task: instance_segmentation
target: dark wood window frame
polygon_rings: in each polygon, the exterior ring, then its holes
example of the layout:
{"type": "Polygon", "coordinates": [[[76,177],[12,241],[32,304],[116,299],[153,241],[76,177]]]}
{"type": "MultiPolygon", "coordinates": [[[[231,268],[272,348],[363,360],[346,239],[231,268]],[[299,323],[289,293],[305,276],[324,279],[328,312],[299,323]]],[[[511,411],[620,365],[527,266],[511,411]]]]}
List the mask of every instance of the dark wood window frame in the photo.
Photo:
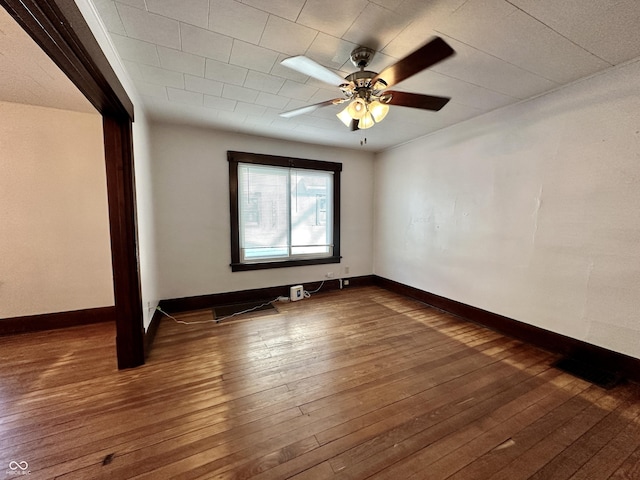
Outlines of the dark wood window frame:
{"type": "Polygon", "coordinates": [[[342,168],[342,163],[261,154],[232,151],[227,151],[229,166],[230,216],[231,226],[231,271],[247,271],[287,267],[340,263],[340,175],[342,168]],[[242,263],[240,253],[240,238],[238,196],[238,163],[248,163],[264,165],[316,170],[333,172],[333,226],[333,256],[316,258],[252,263],[242,263]]]}
{"type": "Polygon", "coordinates": [[[144,333],[139,272],[132,134],[133,105],[97,42],[74,0],[0,0],[0,3],[80,90],[103,117],[103,127],[113,274],[116,321],[116,346],[118,369],[135,367],[144,364],[144,333]]]}

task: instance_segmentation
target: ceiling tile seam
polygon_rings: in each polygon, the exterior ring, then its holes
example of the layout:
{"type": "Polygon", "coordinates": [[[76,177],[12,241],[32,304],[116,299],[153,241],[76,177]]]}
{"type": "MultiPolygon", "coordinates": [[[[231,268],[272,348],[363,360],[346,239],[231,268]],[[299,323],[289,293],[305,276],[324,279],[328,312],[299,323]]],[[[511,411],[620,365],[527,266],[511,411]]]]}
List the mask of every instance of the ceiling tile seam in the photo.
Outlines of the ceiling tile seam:
{"type": "MultiPolygon", "coordinates": [[[[226,63],[230,65],[234,65],[240,67],[248,69],[246,71],[250,70],[246,67],[232,63],[231,58],[232,60],[234,48],[236,44],[236,41],[240,41],[239,39],[232,37],[231,40],[231,48],[229,54],[229,58],[227,62],[226,63]]],[[[246,81],[246,77],[248,75],[248,71],[246,76],[245,76],[245,80],[244,78],[243,83],[246,81]]],[[[247,43],[251,43],[249,42],[244,42],[247,43]]]]}
{"type": "MultiPolygon", "coordinates": [[[[270,13],[266,12],[264,13],[268,13],[268,16],[266,22],[265,22],[261,32],[260,37],[256,46],[261,46],[266,29],[267,26],[269,22],[269,18],[271,15],[270,13]]],[[[246,42],[249,43],[251,42],[246,42]]]]}
{"type": "MultiPolygon", "coordinates": [[[[413,21],[410,21],[399,30],[398,33],[383,46],[380,46],[377,50],[377,52],[381,52],[386,48],[395,40],[410,26],[415,22],[415,20],[411,20],[413,21]]],[[[380,5],[373,3],[376,5],[386,11],[392,13],[390,14],[395,14],[395,12],[381,5],[380,5]]],[[[397,58],[386,54],[384,54],[392,58],[397,58]]],[[[368,2],[371,3],[373,2],[368,2]]]]}
{"type": "MultiPolygon", "coordinates": [[[[396,61],[401,60],[402,56],[399,57],[395,55],[391,55],[387,53],[384,53],[384,50],[403,34],[410,26],[414,24],[413,20],[406,25],[385,45],[376,50],[377,52],[382,54],[396,61]]],[[[350,63],[349,59],[346,63],[350,63]]]]}
{"type": "MultiPolygon", "coordinates": [[[[316,95],[319,89],[318,87],[313,87],[312,85],[304,84],[299,84],[304,86],[309,87],[315,88],[315,91],[304,100],[300,100],[299,98],[287,96],[288,95],[284,94],[279,93],[285,90],[286,92],[285,84],[286,86],[286,81],[285,83],[280,89],[278,95],[282,95],[284,97],[289,99],[289,101],[310,102],[314,95],[316,95]]],[[[292,80],[290,81],[294,83],[299,83],[292,80]]]]}
{"type": "MultiPolygon", "coordinates": [[[[182,24],[185,24],[191,27],[193,27],[215,34],[215,35],[229,39],[232,43],[235,38],[228,35],[217,32],[217,31],[206,28],[195,26],[187,22],[179,21],[180,25],[180,29],[179,31],[180,35],[181,51],[188,54],[200,56],[206,59],[209,59],[223,63],[229,63],[229,61],[224,61],[217,58],[212,57],[204,55],[200,55],[189,52],[182,49],[182,24]]],[[[245,42],[253,45],[255,45],[250,42],[245,42]]],[[[152,45],[158,45],[153,43],[152,43],[152,45]]],[[[164,48],[170,48],[169,46],[164,48]]],[[[139,41],[144,41],[143,39],[139,41]]],[[[229,57],[230,59],[230,52],[229,57]]]]}
{"type": "MultiPolygon", "coordinates": [[[[228,85],[238,87],[245,89],[250,90],[253,92],[256,92],[259,96],[260,90],[256,90],[252,88],[246,87],[243,85],[238,85],[230,84],[225,82],[221,82],[225,85],[228,85]]],[[[229,97],[224,97],[224,86],[221,97],[222,98],[226,98],[232,100],[237,100],[229,97]]],[[[244,103],[251,103],[255,104],[255,102],[244,101],[246,102],[244,103]]]]}
{"type": "MultiPolygon", "coordinates": [[[[162,59],[161,62],[160,66],[152,65],[139,62],[133,62],[144,66],[148,66],[175,73],[178,73],[183,75],[186,73],[195,77],[203,79],[207,78],[203,75],[196,75],[192,73],[183,71],[184,70],[178,70],[162,64],[162,59]]],[[[174,50],[178,52],[185,53],[180,50],[174,50]]],[[[200,57],[204,60],[206,58],[204,57],[200,57]]]]}
{"type": "Polygon", "coordinates": [[[444,73],[440,72],[435,72],[445,77],[457,80],[469,85],[494,93],[508,97],[515,100],[521,100],[525,98],[515,97],[513,95],[507,94],[503,92],[489,88],[483,85],[480,85],[470,81],[461,79],[449,74],[444,73]]]}
{"type": "Polygon", "coordinates": [[[257,72],[264,73],[270,75],[272,70],[277,63],[277,57],[283,53],[260,45],[256,45],[236,38],[232,38],[232,45],[231,52],[229,56],[228,64],[244,68],[257,72]],[[268,72],[263,72],[249,68],[239,64],[231,62],[232,52],[233,54],[233,48],[235,44],[236,40],[240,42],[246,43],[250,45],[253,45],[261,49],[266,50],[275,54],[276,54],[276,58],[270,68],[268,72]]]}
{"type": "MultiPolygon", "coordinates": [[[[116,35],[124,38],[147,44],[154,49],[159,61],[160,60],[159,55],[157,48],[158,44],[144,40],[142,40],[126,35],[121,35],[117,33],[111,32],[105,29],[105,31],[109,33],[108,37],[111,42],[112,35],[116,35]]],[[[126,59],[126,60],[143,65],[156,66],[156,65],[137,60],[126,59]]],[[[115,45],[113,45],[114,50],[120,55],[120,51],[115,48],[115,45]]],[[[166,47],[164,48],[170,49],[170,47],[166,47]]],[[[187,51],[183,53],[188,53],[187,51]]]]}
{"type": "MultiPolygon", "coordinates": [[[[279,18],[284,21],[297,25],[304,26],[310,29],[315,30],[316,30],[316,36],[319,31],[317,29],[301,24],[297,23],[297,21],[293,21],[279,15],[269,12],[259,9],[261,8],[250,6],[253,8],[267,14],[270,17],[279,18]]],[[[262,35],[261,34],[260,42],[255,45],[259,46],[263,46],[261,44],[262,39],[262,35]]],[[[267,23],[265,24],[265,28],[268,23],[268,19],[267,18],[267,23]]],[[[263,32],[264,34],[264,30],[263,28],[263,32]]],[[[252,42],[248,42],[246,43],[250,43],[252,42]]],[[[247,5],[249,4],[244,4],[247,5]]]]}
{"type": "MultiPolygon", "coordinates": [[[[310,52],[309,51],[311,47],[317,39],[319,34],[322,33],[318,30],[314,29],[311,30],[315,30],[315,34],[313,38],[310,42],[308,47],[307,48],[304,53],[305,55],[310,52]]],[[[311,27],[306,27],[309,28],[311,27]]]]}
{"type": "Polygon", "coordinates": [[[614,66],[612,63],[597,55],[585,47],[577,43],[568,37],[561,33],[556,30],[552,27],[520,7],[514,4],[513,4],[511,0],[503,0],[507,3],[511,5],[535,21],[539,23],[555,33],[569,42],[575,46],[586,52],[610,66],[614,66]]]}
{"type": "MultiPolygon", "coordinates": [[[[556,85],[561,85],[558,81],[548,78],[538,73],[522,67],[502,58],[468,43],[450,35],[445,33],[438,30],[433,31],[437,33],[443,37],[452,39],[474,50],[484,53],[484,54],[514,67],[530,74],[548,81],[556,85]]],[[[435,68],[434,71],[438,71],[435,68]]]]}
{"type": "Polygon", "coordinates": [[[298,24],[298,21],[302,12],[306,6],[308,1],[309,0],[305,0],[298,13],[294,21],[294,23],[298,24]]]}
{"type": "MultiPolygon", "coordinates": [[[[258,74],[262,74],[266,75],[271,76],[270,74],[266,74],[263,72],[256,71],[248,68],[248,72],[246,78],[245,76],[245,80],[241,86],[247,88],[254,90],[256,90],[256,89],[249,87],[246,86],[247,81],[249,78],[249,73],[254,72],[258,74]]],[[[268,93],[274,95],[278,95],[269,91],[259,89],[261,90],[257,90],[258,92],[263,93],[268,93]]],[[[279,91],[282,86],[277,90],[279,91]]]]}
{"type": "MultiPolygon", "coordinates": [[[[364,7],[360,10],[353,20],[341,35],[339,38],[344,41],[351,43],[354,43],[349,40],[345,39],[344,36],[354,25],[360,16],[365,10],[369,3],[372,3],[368,0],[364,7]]],[[[324,34],[330,35],[329,33],[322,31],[322,33],[326,33],[324,34]]],[[[307,25],[301,24],[308,27],[309,28],[314,28],[307,25]]],[[[316,30],[319,32],[322,30],[316,30]]]]}
{"type": "MultiPolygon", "coordinates": [[[[137,10],[144,11],[151,14],[155,14],[155,13],[148,10],[146,3],[146,1],[144,2],[145,8],[141,8],[137,6],[126,3],[124,3],[121,1],[117,0],[113,0],[114,5],[117,3],[126,7],[129,7],[137,10]]],[[[117,6],[116,7],[116,11],[118,11],[117,6]]]]}
{"type": "MultiPolygon", "coordinates": [[[[199,25],[190,22],[184,19],[180,19],[160,13],[155,12],[148,9],[146,5],[146,0],[145,1],[145,10],[129,4],[123,3],[117,0],[114,0],[114,3],[118,3],[123,5],[127,7],[133,8],[142,11],[144,11],[150,15],[161,17],[164,19],[169,20],[173,22],[183,23],[188,25],[194,27],[206,30],[222,35],[224,35],[220,33],[215,31],[208,28],[208,26],[205,28],[199,25]]],[[[122,17],[121,19],[119,11],[116,7],[116,11],[122,23],[122,17]]],[[[131,37],[127,32],[127,36],[134,39],[139,40],[137,37],[131,37]]],[[[123,27],[126,29],[123,22],[123,27]]]]}
{"type": "Polygon", "coordinates": [[[449,16],[451,17],[452,16],[459,10],[463,8],[466,4],[470,2],[472,0],[465,0],[462,4],[457,7],[451,12],[449,16]]]}
{"type": "MultiPolygon", "coordinates": [[[[271,75],[278,78],[283,79],[286,81],[291,79],[285,76],[279,75],[277,73],[269,72],[269,75],[271,75]]],[[[277,61],[275,65],[274,63],[274,67],[277,65],[281,65],[277,61]]],[[[302,82],[301,85],[307,85],[306,83],[302,84],[302,82]]],[[[308,77],[307,80],[308,82],[308,79],[311,77],[308,77]]],[[[296,83],[300,83],[301,82],[296,82],[296,83]]],[[[296,80],[291,80],[294,81],[296,80]]]]}
{"type": "MultiPolygon", "coordinates": [[[[241,3],[255,10],[265,13],[270,17],[281,18],[279,19],[296,24],[298,23],[283,17],[266,11],[248,4],[241,3]]],[[[236,39],[235,37],[229,37],[229,35],[224,34],[215,30],[209,28],[205,28],[195,25],[183,20],[178,20],[174,18],[170,17],[164,17],[169,19],[182,22],[192,26],[206,30],[217,34],[223,36],[231,38],[236,39]]],[[[247,40],[241,40],[246,43],[263,48],[267,48],[261,45],[263,36],[265,32],[266,27],[268,23],[268,18],[262,30],[258,44],[247,40]]],[[[282,53],[281,51],[276,53],[282,53]]]]}
{"type": "MultiPolygon", "coordinates": [[[[126,37],[131,38],[133,38],[128,31],[120,13],[120,11],[115,4],[120,2],[114,2],[115,11],[120,21],[120,23],[126,34],[126,37]]],[[[98,11],[94,7],[94,12],[97,16],[98,15],[98,11]]],[[[116,52],[115,46],[112,41],[111,45],[114,49],[116,52]]],[[[102,23],[102,17],[98,16],[98,17],[102,23]]],[[[106,32],[107,31],[108,31],[105,24],[104,28],[106,32]]],[[[93,2],[90,2],[92,5],[93,7],[93,2]]],[[[111,40],[111,38],[109,34],[109,39],[111,40]]],[[[111,32],[109,33],[113,33],[115,32],[111,32]]]]}

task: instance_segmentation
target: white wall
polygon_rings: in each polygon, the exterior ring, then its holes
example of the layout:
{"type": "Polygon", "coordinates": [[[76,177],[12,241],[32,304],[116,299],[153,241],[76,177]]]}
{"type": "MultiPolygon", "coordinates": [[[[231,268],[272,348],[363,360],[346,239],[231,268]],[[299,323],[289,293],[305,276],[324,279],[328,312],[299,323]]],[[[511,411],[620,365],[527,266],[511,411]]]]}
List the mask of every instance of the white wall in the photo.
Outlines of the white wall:
{"type": "Polygon", "coordinates": [[[161,298],[158,291],[158,264],[156,244],[155,208],[153,194],[154,189],[152,171],[153,165],[151,152],[149,124],[142,108],[138,108],[135,113],[136,119],[133,126],[134,160],[136,192],[137,218],[141,288],[141,292],[143,307],[143,320],[145,329],[149,326],[155,309],[161,298]]]}
{"type": "Polygon", "coordinates": [[[374,271],[378,275],[499,314],[636,357],[640,357],[640,157],[640,61],[636,61],[530,101],[502,109],[381,154],[376,162],[375,252],[374,271]]]}
{"type": "Polygon", "coordinates": [[[349,276],[371,275],[372,271],[372,246],[373,156],[366,152],[292,143],[193,127],[153,123],[151,129],[151,139],[154,162],[154,187],[159,265],[159,290],[161,298],[168,299],[308,282],[322,280],[326,272],[333,272],[336,278],[344,275],[344,267],[350,267],[349,276]],[[230,223],[227,150],[279,155],[320,160],[342,162],[341,254],[343,258],[341,264],[336,264],[272,269],[248,272],[230,272],[230,223]]]}
{"type": "Polygon", "coordinates": [[[81,113],[48,108],[0,102],[0,222],[0,319],[46,313],[61,312],[114,305],[102,125],[99,114],[81,113]]]}
{"type": "Polygon", "coordinates": [[[151,179],[152,160],[150,155],[149,134],[148,123],[141,100],[117,53],[91,0],[76,0],[77,5],[117,76],[134,105],[134,113],[135,119],[133,127],[134,160],[137,208],[140,274],[143,311],[144,316],[143,321],[146,330],[160,299],[157,288],[157,259],[156,255],[153,194],[153,187],[151,179]]]}

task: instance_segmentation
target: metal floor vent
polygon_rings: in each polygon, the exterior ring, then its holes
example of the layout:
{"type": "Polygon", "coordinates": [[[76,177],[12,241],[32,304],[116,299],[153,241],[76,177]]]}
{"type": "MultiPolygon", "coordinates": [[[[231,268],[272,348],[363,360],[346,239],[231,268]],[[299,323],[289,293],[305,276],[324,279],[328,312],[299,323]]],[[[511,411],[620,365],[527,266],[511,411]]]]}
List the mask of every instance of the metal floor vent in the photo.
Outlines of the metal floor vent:
{"type": "Polygon", "coordinates": [[[219,319],[228,317],[232,315],[247,311],[247,313],[251,313],[259,311],[272,310],[276,313],[277,311],[273,304],[271,303],[264,304],[263,300],[258,302],[253,302],[229,305],[214,307],[213,310],[214,319],[218,320],[219,319]]]}
{"type": "Polygon", "coordinates": [[[610,389],[621,383],[622,379],[620,374],[608,371],[587,363],[566,357],[563,357],[555,362],[553,366],[565,372],[606,389],[610,389]]]}

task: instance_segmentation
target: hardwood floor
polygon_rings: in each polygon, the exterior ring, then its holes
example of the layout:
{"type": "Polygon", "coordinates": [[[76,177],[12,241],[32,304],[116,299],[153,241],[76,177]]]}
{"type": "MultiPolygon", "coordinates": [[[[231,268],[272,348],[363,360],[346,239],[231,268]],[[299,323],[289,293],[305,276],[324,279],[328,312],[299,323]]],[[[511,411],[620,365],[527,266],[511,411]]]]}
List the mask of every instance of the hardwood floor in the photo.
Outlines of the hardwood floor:
{"type": "MultiPolygon", "coordinates": [[[[27,461],[31,479],[63,479],[337,479],[540,479],[640,479],[640,387],[632,383],[605,390],[550,367],[555,358],[550,354],[384,290],[370,287],[316,294],[302,302],[276,304],[277,311],[255,312],[218,324],[181,325],[164,318],[146,366],[131,370],[116,371],[113,325],[103,324],[11,337],[0,337],[0,478],[15,478],[27,461]]],[[[185,322],[212,319],[210,310],[176,316],[185,322]]]]}

